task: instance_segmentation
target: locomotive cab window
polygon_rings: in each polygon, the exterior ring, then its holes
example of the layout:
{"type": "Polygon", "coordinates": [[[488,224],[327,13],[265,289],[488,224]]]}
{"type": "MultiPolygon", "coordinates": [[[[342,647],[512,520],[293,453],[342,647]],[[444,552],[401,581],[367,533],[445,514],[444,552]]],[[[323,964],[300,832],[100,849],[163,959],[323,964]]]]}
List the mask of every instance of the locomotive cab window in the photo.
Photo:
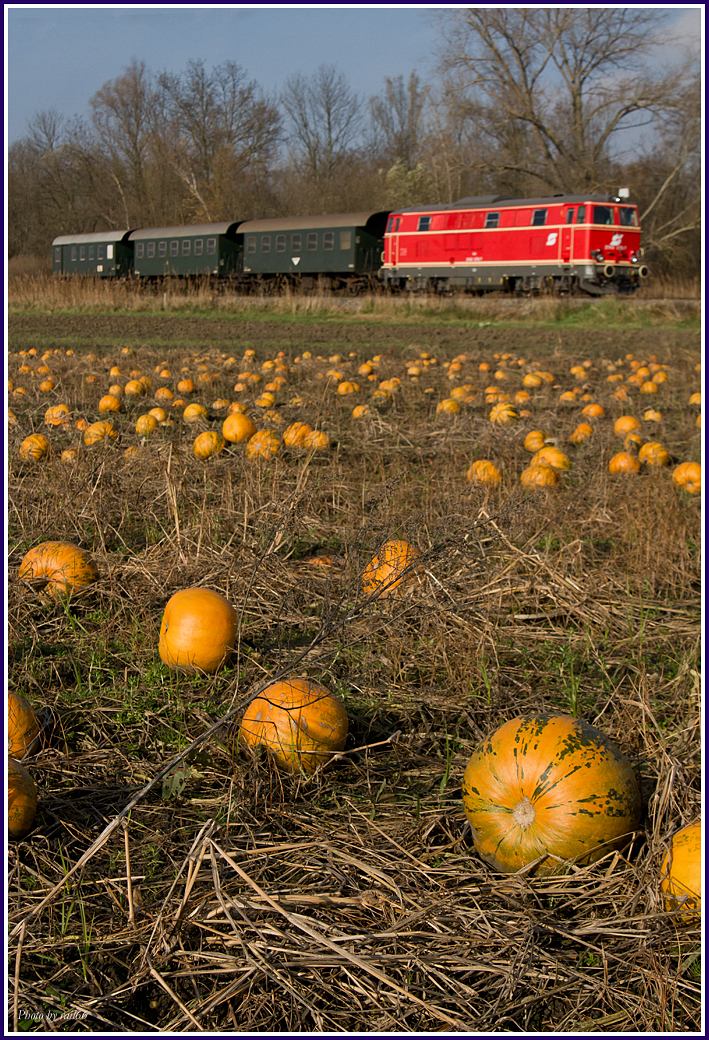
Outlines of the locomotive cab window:
{"type": "Polygon", "coordinates": [[[207,238],[207,254],[212,255],[216,254],[216,238],[207,238]]]}
{"type": "Polygon", "coordinates": [[[170,243],[170,256],[174,257],[178,256],[179,250],[179,242],[176,240],[172,240],[170,243]]]}
{"type": "Polygon", "coordinates": [[[499,212],[489,212],[486,216],[484,225],[486,229],[493,228],[497,228],[498,226],[500,216],[499,212]]]}
{"type": "Polygon", "coordinates": [[[271,249],[271,235],[261,235],[261,253],[270,253],[271,249]]]}
{"type": "Polygon", "coordinates": [[[323,249],[326,251],[330,251],[334,250],[335,242],[335,236],[334,232],[324,232],[323,237],[323,249]]]}
{"type": "Polygon", "coordinates": [[[350,230],[340,231],[340,251],[347,251],[351,249],[352,245],[352,233],[350,230]]]}
{"type": "MultiPolygon", "coordinates": [[[[430,230],[431,220],[432,219],[430,215],[419,217],[417,231],[426,231],[430,230]]],[[[398,226],[398,220],[397,222],[397,228],[398,226]]]]}
{"type": "Polygon", "coordinates": [[[311,232],[307,234],[306,243],[307,247],[307,251],[316,251],[318,247],[318,236],[317,232],[311,232]]]}
{"type": "Polygon", "coordinates": [[[155,243],[150,241],[147,245],[147,258],[155,258],[155,243]]]}
{"type": "Polygon", "coordinates": [[[391,215],[388,220],[386,230],[387,234],[391,233],[393,229],[395,219],[393,215],[391,215]]]}
{"type": "Polygon", "coordinates": [[[576,223],[581,224],[585,223],[586,217],[586,206],[578,206],[577,214],[576,223]]]}
{"type": "Polygon", "coordinates": [[[191,252],[191,242],[188,238],[182,241],[182,256],[189,256],[191,252]]]}
{"type": "Polygon", "coordinates": [[[167,241],[162,241],[158,243],[158,253],[160,257],[166,257],[167,253],[167,241]]]}
{"type": "Polygon", "coordinates": [[[566,216],[566,224],[573,224],[574,214],[574,208],[568,208],[566,216]]]}
{"type": "Polygon", "coordinates": [[[196,239],[194,243],[194,254],[197,256],[201,256],[203,253],[203,239],[196,239]]]}
{"type": "Polygon", "coordinates": [[[593,210],[592,223],[598,225],[613,225],[613,211],[611,206],[593,206],[593,210]]]}
{"type": "Polygon", "coordinates": [[[619,207],[619,221],[621,226],[632,227],[638,227],[637,212],[634,208],[624,207],[619,207]]]}
{"type": "Polygon", "coordinates": [[[536,209],[533,211],[532,222],[532,226],[541,226],[546,224],[547,213],[547,209],[536,209]]]}
{"type": "Polygon", "coordinates": [[[282,253],[286,251],[286,235],[280,234],[275,236],[275,248],[276,252],[282,253]]]}
{"type": "Polygon", "coordinates": [[[302,236],[299,232],[291,235],[291,250],[296,253],[301,252],[302,248],[302,236]]]}

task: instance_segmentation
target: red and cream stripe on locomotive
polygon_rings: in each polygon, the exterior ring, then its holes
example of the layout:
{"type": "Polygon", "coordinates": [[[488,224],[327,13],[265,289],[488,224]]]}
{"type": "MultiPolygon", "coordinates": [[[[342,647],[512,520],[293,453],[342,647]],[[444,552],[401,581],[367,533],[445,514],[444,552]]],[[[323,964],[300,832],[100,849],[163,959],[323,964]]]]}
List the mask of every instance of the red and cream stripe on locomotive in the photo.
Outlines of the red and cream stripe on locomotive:
{"type": "Polygon", "coordinates": [[[558,195],[546,198],[525,199],[496,196],[465,198],[453,204],[408,208],[390,213],[386,228],[381,279],[391,289],[486,292],[492,290],[520,293],[547,291],[566,293],[580,290],[593,295],[633,292],[649,272],[641,262],[640,227],[637,205],[629,200],[627,189],[619,189],[617,196],[558,195]]]}

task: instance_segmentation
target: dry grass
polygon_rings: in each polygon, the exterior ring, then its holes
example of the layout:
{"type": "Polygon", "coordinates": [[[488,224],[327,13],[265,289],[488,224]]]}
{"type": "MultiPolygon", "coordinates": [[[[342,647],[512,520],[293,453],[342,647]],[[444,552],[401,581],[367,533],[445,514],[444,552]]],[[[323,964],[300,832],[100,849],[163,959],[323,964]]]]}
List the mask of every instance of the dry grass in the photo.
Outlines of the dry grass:
{"type": "MultiPolygon", "coordinates": [[[[609,411],[591,446],[578,447],[561,488],[529,495],[519,489],[525,431],[541,426],[564,440],[579,418],[556,403],[559,390],[539,396],[532,419],[511,430],[493,428],[481,401],[453,420],[435,419],[435,403],[451,386],[439,372],[434,396],[407,385],[390,412],[355,426],[347,403],[313,380],[316,359],[291,377],[279,413],[321,423],[334,437],[332,451],[253,464],[236,447],[205,464],[191,456],[194,431],[181,424],[157,434],[139,455],[124,457],[142,401],[117,418],[123,444],[96,452],[81,449],[76,462],[23,463],[15,452],[20,436],[40,427],[47,400],[34,391],[17,411],[8,478],[10,682],[42,712],[51,740],[28,764],[41,789],[37,826],[9,855],[10,1019],[20,1028],[68,1028],[97,1032],[689,1032],[701,1029],[700,933],[665,914],[658,893],[660,862],[670,834],[701,810],[699,501],[676,492],[666,471],[622,482],[605,475],[613,439],[611,390],[589,373],[609,411]],[[643,827],[621,851],[562,877],[497,876],[475,855],[461,801],[461,775],[473,747],[502,720],[538,710],[577,712],[615,740],[640,772],[644,799],[643,827]],[[351,721],[346,751],[311,778],[281,776],[265,758],[254,761],[237,753],[236,726],[249,696],[279,674],[313,674],[344,698],[351,721]],[[160,665],[156,649],[162,608],[172,592],[197,583],[223,590],[241,613],[235,659],[215,677],[181,678],[160,665]],[[25,549],[46,538],[68,539],[93,551],[102,580],[70,605],[45,605],[15,577],[25,549]],[[424,576],[405,599],[365,600],[360,572],[383,539],[405,536],[423,552],[424,576]],[[505,473],[500,490],[475,491],[464,475],[474,457],[493,457],[505,473]],[[300,409],[286,403],[295,389],[306,398],[300,409]]],[[[685,402],[698,379],[690,353],[668,358],[674,378],[662,388],[662,441],[678,460],[695,457],[700,438],[685,402]]],[[[63,397],[90,418],[117,351],[89,363],[86,353],[49,361],[61,376],[63,397]],[[92,366],[102,377],[95,390],[82,377],[92,366]]],[[[176,375],[188,358],[144,348],[127,362],[149,372],[165,357],[176,375]]],[[[233,376],[221,375],[208,397],[232,396],[233,376]]],[[[77,440],[74,430],[50,435],[56,447],[77,440]]],[[[387,357],[380,375],[400,373],[398,359],[387,357]]],[[[470,350],[470,368],[493,357],[470,350]]],[[[577,358],[555,359],[560,376],[577,358]]]]}

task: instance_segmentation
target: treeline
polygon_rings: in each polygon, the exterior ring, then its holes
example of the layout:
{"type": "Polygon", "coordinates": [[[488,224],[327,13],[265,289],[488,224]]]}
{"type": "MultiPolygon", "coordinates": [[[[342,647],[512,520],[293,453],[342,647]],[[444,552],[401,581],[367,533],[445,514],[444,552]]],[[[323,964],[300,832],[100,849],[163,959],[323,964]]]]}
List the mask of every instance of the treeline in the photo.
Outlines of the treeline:
{"type": "Polygon", "coordinates": [[[408,79],[385,77],[381,94],[364,100],[333,65],[287,79],[279,95],[267,96],[240,65],[230,62],[212,67],[194,60],[180,73],[154,73],[137,60],[90,98],[88,117],[68,119],[54,110],[40,111],[8,153],[8,253],[47,256],[52,239],[59,234],[277,216],[392,208],[491,193],[531,196],[573,192],[608,193],[625,184],[640,207],[647,257],[655,270],[696,277],[701,263],[701,88],[699,72],[690,56],[664,69],[652,61],[663,17],[651,11],[618,8],[494,9],[442,9],[438,14],[441,57],[436,81],[425,84],[414,70],[408,79]],[[638,126],[647,126],[647,145],[637,146],[638,126]]]}

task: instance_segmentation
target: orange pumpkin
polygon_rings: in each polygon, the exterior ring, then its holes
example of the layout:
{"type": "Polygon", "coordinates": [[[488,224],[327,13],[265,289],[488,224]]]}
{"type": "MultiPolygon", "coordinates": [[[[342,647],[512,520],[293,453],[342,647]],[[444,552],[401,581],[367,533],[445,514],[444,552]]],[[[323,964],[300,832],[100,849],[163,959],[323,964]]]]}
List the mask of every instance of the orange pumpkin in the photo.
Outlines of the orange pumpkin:
{"type": "Polygon", "coordinates": [[[26,836],[32,828],[36,814],[37,806],[37,789],[34,781],[27,770],[11,756],[8,760],[8,834],[11,839],[18,840],[26,836]]]}
{"type": "Polygon", "coordinates": [[[523,487],[531,489],[539,487],[551,487],[556,486],[559,482],[559,478],[557,470],[553,467],[545,463],[538,463],[534,465],[531,465],[523,471],[520,477],[520,481],[523,487]]]}
{"type": "Polygon", "coordinates": [[[532,430],[526,436],[524,442],[524,449],[533,454],[535,453],[544,447],[546,443],[546,434],[540,430],[532,430]]]}
{"type": "Polygon", "coordinates": [[[105,395],[99,400],[98,407],[99,413],[104,414],[108,412],[121,412],[123,407],[121,399],[117,395],[110,393],[105,395]]]}
{"type": "Polygon", "coordinates": [[[248,439],[245,453],[248,458],[255,458],[260,457],[269,459],[279,452],[281,445],[281,440],[277,433],[271,430],[261,430],[248,439]]]}
{"type": "Polygon", "coordinates": [[[669,454],[662,444],[655,442],[648,442],[641,446],[638,455],[638,461],[649,466],[659,467],[668,465],[670,460],[669,454]]]}
{"type": "Polygon", "coordinates": [[[290,448],[297,447],[303,447],[306,437],[312,432],[312,428],[304,422],[298,421],[288,426],[283,433],[283,442],[285,446],[290,448]]]}
{"type": "Polygon", "coordinates": [[[633,416],[625,415],[618,418],[614,424],[614,432],[617,437],[624,438],[629,434],[639,431],[641,427],[640,422],[633,416]]]}
{"type": "MultiPolygon", "coordinates": [[[[223,423],[222,428],[222,434],[225,439],[232,443],[241,443],[246,441],[256,433],[256,426],[248,416],[238,411],[230,411],[223,423]]],[[[233,408],[232,404],[229,409],[233,408]]]]}
{"type": "Polygon", "coordinates": [[[312,430],[303,437],[302,446],[312,451],[327,450],[331,444],[329,436],[325,431],[319,430],[312,430]]]}
{"type": "Polygon", "coordinates": [[[208,418],[208,414],[206,408],[202,405],[198,403],[187,404],[183,412],[183,420],[188,423],[195,423],[208,418]]]}
{"type": "Polygon", "coordinates": [[[661,889],[664,895],[665,908],[669,913],[681,908],[683,912],[678,915],[680,922],[687,924],[700,921],[702,881],[701,858],[701,818],[678,831],[672,839],[670,848],[664,857],[661,869],[661,889]]]}
{"type": "Polygon", "coordinates": [[[465,770],[463,781],[463,805],[471,827],[475,847],[480,856],[498,872],[513,873],[545,857],[536,869],[538,874],[551,874],[569,860],[587,865],[618,846],[623,838],[639,826],[642,801],[636,775],[630,763],[602,732],[585,721],[571,716],[544,713],[534,716],[516,718],[503,724],[475,750],[465,770]]]}
{"type": "Polygon", "coordinates": [[[166,605],[161,624],[159,639],[159,653],[163,662],[173,669],[193,673],[199,671],[214,673],[230,658],[236,642],[238,619],[236,611],[222,594],[207,588],[195,587],[179,591],[172,596],[166,605]]]}
{"type": "Polygon", "coordinates": [[[108,444],[112,440],[116,440],[118,435],[113,424],[107,421],[99,421],[89,425],[84,430],[84,443],[88,446],[93,446],[103,443],[108,444]]]}
{"type": "Polygon", "coordinates": [[[22,458],[28,461],[38,461],[45,457],[49,452],[50,446],[48,439],[42,434],[32,434],[23,440],[19,449],[19,453],[22,458]]]}
{"type": "Polygon", "coordinates": [[[469,482],[485,484],[492,486],[499,486],[501,479],[501,471],[489,460],[476,460],[469,468],[466,475],[469,482]]]}
{"type": "Polygon", "coordinates": [[[40,724],[33,709],[27,700],[13,690],[9,690],[7,705],[8,731],[8,751],[11,756],[22,758],[27,754],[32,754],[39,744],[40,724]]]}
{"type": "Polygon", "coordinates": [[[552,445],[546,445],[535,453],[532,458],[530,464],[532,466],[542,464],[549,465],[558,470],[566,470],[570,469],[570,461],[567,455],[559,449],[552,445]]]}
{"type": "Polygon", "coordinates": [[[628,452],[624,451],[615,454],[609,461],[609,472],[613,475],[633,475],[640,472],[640,463],[636,457],[628,452]]]}
{"type": "Polygon", "coordinates": [[[204,460],[220,453],[224,448],[225,444],[225,440],[221,433],[211,430],[205,431],[197,436],[193,444],[193,453],[196,458],[204,460]]]}
{"type": "Polygon", "coordinates": [[[30,550],[21,561],[18,579],[45,581],[44,592],[55,599],[89,586],[98,579],[98,568],[87,551],[67,542],[47,541],[30,550]]]}
{"type": "Polygon", "coordinates": [[[677,466],[673,472],[673,481],[676,486],[682,488],[690,494],[697,494],[701,492],[701,465],[693,462],[685,462],[677,466]]]}
{"type": "Polygon", "coordinates": [[[578,445],[593,435],[593,428],[587,423],[580,423],[569,436],[569,442],[578,445]]]}
{"type": "Polygon", "coordinates": [[[416,579],[420,569],[415,563],[421,555],[416,548],[403,540],[392,540],[385,543],[364,569],[362,578],[363,592],[368,596],[378,593],[382,599],[395,592],[399,594],[409,590],[416,579]]]}
{"type": "Polygon", "coordinates": [[[253,750],[266,747],[281,767],[290,772],[313,773],[318,766],[328,761],[335,753],[344,749],[348,731],[348,716],[344,705],[320,682],[303,678],[274,683],[257,696],[247,707],[240,726],[239,739],[253,750]]]}
{"type": "MultiPolygon", "coordinates": [[[[141,436],[149,436],[158,427],[158,418],[154,415],[150,413],[146,413],[139,416],[136,422],[135,429],[136,433],[141,436]]],[[[162,416],[165,416],[164,411],[162,416]]]]}

